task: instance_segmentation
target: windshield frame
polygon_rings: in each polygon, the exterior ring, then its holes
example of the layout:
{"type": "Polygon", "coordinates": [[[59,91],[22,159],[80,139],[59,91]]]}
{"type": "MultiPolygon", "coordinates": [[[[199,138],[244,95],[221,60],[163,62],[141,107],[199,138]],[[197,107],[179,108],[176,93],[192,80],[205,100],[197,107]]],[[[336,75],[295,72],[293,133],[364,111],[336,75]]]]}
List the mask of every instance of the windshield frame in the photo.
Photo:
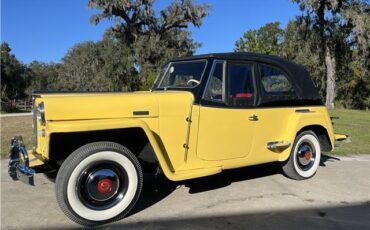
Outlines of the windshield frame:
{"type": "Polygon", "coordinates": [[[208,60],[206,59],[194,59],[196,60],[177,61],[172,61],[167,63],[167,67],[163,75],[162,76],[158,76],[157,79],[154,84],[153,90],[165,90],[174,89],[191,90],[201,85],[208,65],[208,60]],[[181,86],[173,87],[165,87],[161,86],[161,85],[171,66],[175,63],[192,63],[197,62],[204,62],[205,64],[199,80],[200,83],[194,86],[188,87],[179,87],[181,86]]]}

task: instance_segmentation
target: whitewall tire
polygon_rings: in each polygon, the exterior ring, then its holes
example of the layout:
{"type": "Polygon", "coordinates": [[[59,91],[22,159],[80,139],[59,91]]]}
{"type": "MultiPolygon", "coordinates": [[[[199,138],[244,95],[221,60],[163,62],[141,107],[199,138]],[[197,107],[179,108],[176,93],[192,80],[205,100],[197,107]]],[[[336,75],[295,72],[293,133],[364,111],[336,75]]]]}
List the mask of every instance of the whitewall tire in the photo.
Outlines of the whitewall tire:
{"type": "Polygon", "coordinates": [[[311,131],[305,131],[297,135],[296,139],[289,158],[284,164],[283,167],[284,174],[290,178],[298,180],[307,179],[315,175],[316,172],[320,163],[321,155],[321,149],[320,144],[317,137],[315,133],[311,131]]]}
{"type": "Polygon", "coordinates": [[[56,194],[58,203],[64,213],[72,220],[77,223],[88,226],[93,226],[112,222],[123,218],[131,209],[135,204],[139,197],[141,192],[143,180],[143,176],[140,164],[135,156],[125,147],[116,143],[110,142],[95,142],[81,147],[72,153],[64,162],[58,173],[56,181],[56,194]]]}

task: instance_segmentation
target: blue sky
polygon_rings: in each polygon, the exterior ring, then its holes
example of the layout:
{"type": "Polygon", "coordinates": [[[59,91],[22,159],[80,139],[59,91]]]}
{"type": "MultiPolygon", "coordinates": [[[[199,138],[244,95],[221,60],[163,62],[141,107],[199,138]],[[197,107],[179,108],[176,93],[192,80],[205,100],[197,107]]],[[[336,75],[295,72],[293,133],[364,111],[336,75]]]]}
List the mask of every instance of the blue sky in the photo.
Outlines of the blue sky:
{"type": "MultiPolygon", "coordinates": [[[[48,62],[59,62],[61,59],[74,44],[89,40],[97,41],[101,39],[104,32],[113,22],[106,20],[96,26],[91,24],[89,20],[95,11],[87,8],[87,0],[8,0],[1,0],[1,40],[9,43],[13,53],[22,62],[29,63],[33,60],[48,62]]],[[[197,54],[216,52],[226,52],[233,51],[235,41],[240,38],[247,29],[256,29],[269,22],[280,21],[284,28],[289,20],[300,14],[298,6],[289,0],[197,0],[198,3],[207,2],[213,6],[209,16],[204,19],[201,29],[190,27],[194,40],[202,43],[202,47],[197,50],[197,54]]],[[[155,7],[159,10],[168,4],[169,0],[157,0],[155,7]]]]}

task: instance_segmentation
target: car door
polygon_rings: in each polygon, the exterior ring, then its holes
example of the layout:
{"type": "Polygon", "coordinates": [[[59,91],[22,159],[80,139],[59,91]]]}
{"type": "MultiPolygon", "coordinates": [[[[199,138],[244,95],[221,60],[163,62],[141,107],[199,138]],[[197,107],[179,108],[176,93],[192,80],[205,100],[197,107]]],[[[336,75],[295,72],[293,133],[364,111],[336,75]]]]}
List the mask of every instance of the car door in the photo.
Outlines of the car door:
{"type": "Polygon", "coordinates": [[[276,160],[279,158],[280,151],[285,149],[292,145],[294,140],[291,140],[289,135],[295,127],[294,125],[296,121],[292,120],[298,108],[290,103],[298,100],[296,90],[288,74],[282,69],[276,66],[260,63],[258,65],[257,83],[259,82],[260,103],[259,108],[256,112],[259,120],[256,129],[262,132],[256,132],[255,137],[253,152],[261,163],[276,160]],[[280,142],[281,148],[277,149],[269,149],[268,144],[274,142],[280,142]]]}
{"type": "Polygon", "coordinates": [[[225,160],[245,157],[249,154],[252,147],[256,123],[258,119],[255,115],[255,110],[254,106],[257,98],[254,74],[256,68],[254,63],[242,62],[235,62],[215,61],[214,62],[201,102],[199,120],[199,126],[197,152],[197,156],[204,160],[212,161],[225,160]]]}

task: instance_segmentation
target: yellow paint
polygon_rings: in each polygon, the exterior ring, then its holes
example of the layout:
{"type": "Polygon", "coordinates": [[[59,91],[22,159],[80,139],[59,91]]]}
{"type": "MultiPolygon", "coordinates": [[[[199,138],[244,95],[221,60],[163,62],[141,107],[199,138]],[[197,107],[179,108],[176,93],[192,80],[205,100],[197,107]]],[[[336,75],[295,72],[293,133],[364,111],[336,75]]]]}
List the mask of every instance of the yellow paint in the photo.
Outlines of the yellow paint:
{"type": "Polygon", "coordinates": [[[338,141],[342,141],[347,139],[347,135],[341,134],[335,134],[334,137],[335,135],[335,140],[338,141]]]}
{"type": "Polygon", "coordinates": [[[248,117],[253,115],[255,109],[238,109],[216,108],[201,106],[200,111],[198,145],[198,157],[204,160],[214,161],[227,160],[238,158],[246,158],[251,151],[254,139],[254,134],[257,121],[250,121],[248,117]]]}
{"type": "Polygon", "coordinates": [[[224,169],[228,169],[276,161],[284,161],[288,158],[297,132],[308,125],[320,125],[327,130],[333,147],[335,141],[333,129],[327,110],[324,106],[277,108],[253,108],[247,109],[215,108],[194,104],[194,98],[191,93],[183,91],[159,91],[157,92],[117,93],[89,94],[58,94],[42,95],[37,98],[35,103],[45,102],[45,109],[46,125],[44,126],[37,122],[38,137],[36,151],[45,158],[49,158],[50,137],[52,133],[61,133],[129,128],[141,128],[147,136],[151,144],[164,173],[170,180],[182,180],[220,173],[224,169]],[[291,142],[291,146],[278,152],[267,149],[267,143],[275,141],[291,142]],[[295,109],[309,109],[310,113],[298,113],[295,109]],[[147,111],[148,114],[134,115],[134,111],[147,111]],[[248,117],[257,115],[258,120],[253,120],[248,117]],[[45,129],[45,135],[41,136],[41,129],[45,129]],[[188,144],[187,156],[184,144],[188,144]],[[186,121],[191,116],[191,122],[186,121]]]}
{"type": "Polygon", "coordinates": [[[29,166],[32,167],[43,165],[45,163],[41,160],[43,159],[36,158],[38,157],[35,155],[33,150],[29,150],[28,152],[29,158],[29,166]]]}

